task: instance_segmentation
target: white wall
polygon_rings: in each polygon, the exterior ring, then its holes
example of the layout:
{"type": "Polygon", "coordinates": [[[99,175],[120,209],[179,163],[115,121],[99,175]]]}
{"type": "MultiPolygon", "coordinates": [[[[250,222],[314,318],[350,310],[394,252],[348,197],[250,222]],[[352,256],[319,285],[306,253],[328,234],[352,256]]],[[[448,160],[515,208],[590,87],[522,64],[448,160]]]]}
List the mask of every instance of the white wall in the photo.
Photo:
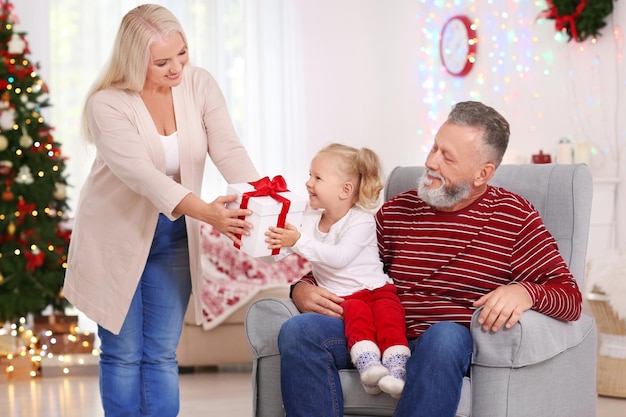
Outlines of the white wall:
{"type": "Polygon", "coordinates": [[[418,59],[418,47],[419,27],[414,25],[415,1],[394,1],[394,7],[389,7],[390,2],[352,0],[339,2],[323,0],[312,2],[300,1],[303,66],[305,73],[306,108],[307,126],[306,135],[311,155],[325,142],[338,141],[356,146],[368,146],[378,152],[389,170],[396,165],[421,163],[421,157],[416,134],[421,125],[417,112],[422,99],[419,82],[414,76],[418,59]]]}
{"type": "MultiPolygon", "coordinates": [[[[626,141],[626,68],[624,61],[626,51],[620,22],[626,22],[626,5],[618,1],[602,36],[593,44],[590,39],[584,43],[557,41],[553,20],[535,20],[543,8],[533,1],[516,1],[498,2],[497,8],[492,0],[445,2],[398,0],[388,2],[376,0],[298,1],[306,95],[306,124],[303,133],[311,154],[326,142],[337,140],[354,145],[371,147],[380,154],[388,170],[397,165],[422,164],[434,133],[446,116],[452,103],[469,99],[480,100],[498,109],[511,122],[512,134],[506,162],[526,162],[541,149],[547,153],[553,153],[560,138],[567,137],[574,141],[586,141],[594,147],[590,163],[595,177],[621,176],[618,214],[626,209],[624,156],[626,141]],[[441,66],[438,54],[438,34],[447,18],[462,12],[478,22],[478,61],[468,76],[461,78],[449,76],[441,66]]],[[[626,221],[618,221],[618,245],[626,249],[626,221]]]]}

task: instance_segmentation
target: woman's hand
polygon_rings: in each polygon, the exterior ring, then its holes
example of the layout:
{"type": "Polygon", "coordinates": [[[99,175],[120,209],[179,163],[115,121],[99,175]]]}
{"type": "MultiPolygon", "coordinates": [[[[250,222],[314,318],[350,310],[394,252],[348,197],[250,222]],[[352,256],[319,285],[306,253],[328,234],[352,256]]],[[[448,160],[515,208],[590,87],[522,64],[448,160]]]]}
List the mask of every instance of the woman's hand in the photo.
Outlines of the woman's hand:
{"type": "Polygon", "coordinates": [[[229,209],[225,206],[237,200],[237,195],[219,196],[212,203],[207,203],[193,194],[189,192],[174,209],[174,215],[187,215],[194,218],[209,224],[239,245],[243,243],[235,235],[251,235],[249,230],[253,228],[253,224],[239,218],[251,215],[252,211],[248,209],[229,209]]]}
{"type": "Polygon", "coordinates": [[[208,204],[209,214],[210,220],[206,222],[212,225],[216,229],[241,246],[241,240],[235,235],[251,235],[249,230],[253,228],[253,224],[247,221],[241,219],[238,217],[244,217],[252,214],[252,211],[248,209],[230,209],[226,208],[226,204],[233,202],[237,199],[237,195],[219,196],[212,202],[208,204]]]}

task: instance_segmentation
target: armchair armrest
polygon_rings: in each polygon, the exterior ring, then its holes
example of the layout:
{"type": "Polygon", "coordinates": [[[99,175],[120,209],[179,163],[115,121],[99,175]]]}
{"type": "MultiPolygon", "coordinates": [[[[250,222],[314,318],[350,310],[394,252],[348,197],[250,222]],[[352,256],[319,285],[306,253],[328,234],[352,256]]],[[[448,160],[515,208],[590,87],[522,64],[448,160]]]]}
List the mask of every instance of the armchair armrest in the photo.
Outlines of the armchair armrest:
{"type": "Polygon", "coordinates": [[[247,337],[255,358],[259,358],[279,354],[278,347],[278,334],[283,323],[293,316],[300,314],[297,308],[290,299],[274,298],[265,298],[254,302],[248,310],[245,322],[245,328],[247,337]]]}
{"type": "Polygon", "coordinates": [[[510,329],[504,329],[497,332],[484,331],[477,321],[480,309],[473,315],[470,329],[474,342],[474,348],[472,360],[472,364],[488,367],[518,368],[542,362],[555,356],[581,343],[589,333],[594,331],[594,322],[591,317],[583,314],[580,319],[574,322],[567,322],[552,318],[532,310],[526,311],[516,325],[510,329]]]}

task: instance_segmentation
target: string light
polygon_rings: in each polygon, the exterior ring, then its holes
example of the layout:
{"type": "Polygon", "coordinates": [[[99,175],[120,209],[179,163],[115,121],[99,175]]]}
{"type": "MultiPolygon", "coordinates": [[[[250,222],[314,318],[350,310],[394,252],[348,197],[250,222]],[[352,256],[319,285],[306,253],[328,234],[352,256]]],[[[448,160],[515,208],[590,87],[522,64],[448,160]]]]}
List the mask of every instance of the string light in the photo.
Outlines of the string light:
{"type": "MultiPolygon", "coordinates": [[[[487,95],[489,102],[509,116],[512,123],[516,125],[515,132],[511,137],[510,148],[515,148],[517,138],[524,138],[525,147],[532,146],[531,141],[546,141],[546,134],[560,128],[580,140],[610,140],[610,134],[604,139],[596,135],[589,139],[590,122],[567,124],[561,127],[549,122],[551,115],[535,122],[533,113],[522,112],[512,107],[536,102],[546,88],[563,86],[561,90],[583,95],[577,101],[582,102],[582,107],[571,108],[575,112],[582,111],[586,114],[604,112],[607,101],[597,97],[591,101],[581,93],[584,89],[566,83],[575,83],[579,72],[571,74],[569,68],[586,68],[584,63],[595,59],[606,41],[612,45],[623,40],[623,30],[609,19],[601,37],[590,37],[584,42],[568,42],[569,38],[567,32],[555,31],[554,20],[537,18],[546,7],[544,1],[528,2],[506,0],[502,2],[488,1],[499,6],[481,9],[478,0],[469,0],[462,3],[421,1],[414,18],[421,31],[415,77],[422,87],[419,93],[422,101],[427,108],[421,112],[423,121],[418,123],[428,127],[417,133],[424,160],[432,143],[432,131],[442,124],[452,103],[471,97],[487,95]],[[442,27],[449,17],[458,14],[464,14],[474,20],[477,16],[471,12],[474,8],[481,19],[477,27],[477,41],[479,45],[473,69],[460,80],[436,70],[442,67],[439,55],[438,42],[442,27]],[[427,86],[436,84],[442,78],[443,86],[436,89],[427,86]]],[[[622,48],[617,46],[613,55],[617,63],[624,59],[622,48]]],[[[615,153],[614,147],[597,147],[598,154],[615,153]]],[[[612,136],[626,138],[626,129],[612,136]]],[[[601,83],[590,93],[597,96],[601,83]]]]}
{"type": "Polygon", "coordinates": [[[90,367],[96,374],[100,351],[94,346],[95,336],[89,332],[83,332],[75,325],[70,324],[64,330],[70,333],[56,333],[51,329],[42,330],[38,338],[31,329],[25,330],[25,319],[21,317],[22,323],[18,325],[12,324],[11,335],[17,342],[13,344],[18,346],[15,352],[11,352],[4,357],[0,357],[0,365],[5,371],[7,379],[20,378],[32,378],[49,375],[71,375],[75,371],[81,374],[86,373],[84,369],[90,367]]]}

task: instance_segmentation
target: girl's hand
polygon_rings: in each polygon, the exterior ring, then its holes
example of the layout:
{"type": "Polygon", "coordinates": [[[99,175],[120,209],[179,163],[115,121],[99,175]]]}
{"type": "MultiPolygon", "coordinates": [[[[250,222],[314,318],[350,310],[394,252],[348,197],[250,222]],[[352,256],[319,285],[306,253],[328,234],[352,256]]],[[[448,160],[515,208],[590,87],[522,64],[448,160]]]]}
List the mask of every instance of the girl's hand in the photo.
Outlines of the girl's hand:
{"type": "Polygon", "coordinates": [[[285,228],[279,228],[270,226],[265,234],[267,237],[265,241],[268,245],[268,249],[277,249],[283,247],[292,247],[297,241],[300,237],[300,234],[296,227],[288,223],[285,223],[285,228]]]}

